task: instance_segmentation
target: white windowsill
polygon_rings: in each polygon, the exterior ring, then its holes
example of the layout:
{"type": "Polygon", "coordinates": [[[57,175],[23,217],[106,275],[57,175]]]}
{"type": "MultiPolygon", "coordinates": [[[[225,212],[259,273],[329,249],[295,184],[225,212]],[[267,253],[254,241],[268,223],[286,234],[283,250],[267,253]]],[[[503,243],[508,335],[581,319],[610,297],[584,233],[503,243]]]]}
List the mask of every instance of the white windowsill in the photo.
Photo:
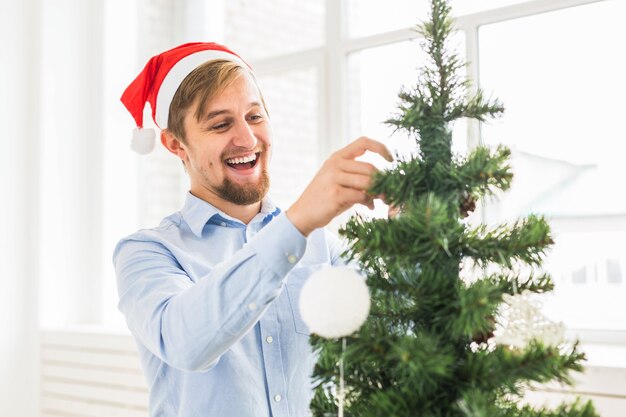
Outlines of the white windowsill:
{"type": "MultiPolygon", "coordinates": [[[[581,342],[578,349],[586,354],[587,360],[584,365],[587,367],[602,367],[626,369],[626,344],[618,343],[597,343],[581,342]]],[[[56,332],[97,334],[100,335],[109,334],[117,336],[121,336],[126,335],[130,337],[131,335],[128,329],[117,327],[109,327],[94,325],[82,325],[80,326],[72,326],[53,328],[42,328],[41,330],[45,332],[56,332]]]]}

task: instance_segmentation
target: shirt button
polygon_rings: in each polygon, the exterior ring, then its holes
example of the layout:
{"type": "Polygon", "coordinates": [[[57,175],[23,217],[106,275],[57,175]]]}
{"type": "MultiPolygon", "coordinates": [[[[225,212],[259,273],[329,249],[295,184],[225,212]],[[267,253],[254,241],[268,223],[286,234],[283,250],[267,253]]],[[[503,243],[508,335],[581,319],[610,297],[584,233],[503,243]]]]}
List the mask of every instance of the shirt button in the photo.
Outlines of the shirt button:
{"type": "Polygon", "coordinates": [[[277,394],[274,396],[274,400],[277,402],[280,402],[282,398],[281,395],[277,394]]]}
{"type": "Polygon", "coordinates": [[[225,228],[226,224],[225,222],[221,222],[220,224],[223,228],[224,226],[225,228]]]}
{"type": "Polygon", "coordinates": [[[295,255],[291,254],[290,253],[287,257],[288,262],[291,264],[295,264],[298,260],[298,259],[295,255]]]}
{"type": "Polygon", "coordinates": [[[266,339],[266,341],[269,345],[270,344],[273,342],[273,338],[272,336],[268,336],[266,339]]]}
{"type": "Polygon", "coordinates": [[[248,304],[248,309],[251,310],[255,310],[257,306],[256,307],[256,303],[252,302],[253,303],[248,304]]]}

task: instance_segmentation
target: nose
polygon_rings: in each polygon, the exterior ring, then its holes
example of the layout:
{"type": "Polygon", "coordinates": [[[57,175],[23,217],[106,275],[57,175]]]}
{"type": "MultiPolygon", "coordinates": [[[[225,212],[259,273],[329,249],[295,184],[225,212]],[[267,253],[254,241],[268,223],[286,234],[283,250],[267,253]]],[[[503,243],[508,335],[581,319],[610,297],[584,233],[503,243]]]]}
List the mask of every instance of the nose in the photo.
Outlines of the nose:
{"type": "Polygon", "coordinates": [[[254,149],[257,143],[257,139],[250,125],[245,121],[241,121],[243,122],[238,123],[237,129],[234,130],[234,136],[232,141],[235,146],[240,147],[247,149],[254,149]]]}

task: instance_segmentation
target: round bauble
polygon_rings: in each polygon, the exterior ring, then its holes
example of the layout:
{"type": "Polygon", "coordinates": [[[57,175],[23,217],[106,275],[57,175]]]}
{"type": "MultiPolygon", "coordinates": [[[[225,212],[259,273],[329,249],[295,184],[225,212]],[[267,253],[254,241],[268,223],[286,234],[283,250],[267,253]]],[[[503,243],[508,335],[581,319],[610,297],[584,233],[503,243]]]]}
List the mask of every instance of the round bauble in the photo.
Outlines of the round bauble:
{"type": "Polygon", "coordinates": [[[370,298],[365,279],[354,270],[346,267],[330,267],[315,272],[305,283],[300,294],[300,309],[301,315],[311,332],[325,338],[337,338],[350,335],[359,329],[368,316],[370,307],[370,298]]]}

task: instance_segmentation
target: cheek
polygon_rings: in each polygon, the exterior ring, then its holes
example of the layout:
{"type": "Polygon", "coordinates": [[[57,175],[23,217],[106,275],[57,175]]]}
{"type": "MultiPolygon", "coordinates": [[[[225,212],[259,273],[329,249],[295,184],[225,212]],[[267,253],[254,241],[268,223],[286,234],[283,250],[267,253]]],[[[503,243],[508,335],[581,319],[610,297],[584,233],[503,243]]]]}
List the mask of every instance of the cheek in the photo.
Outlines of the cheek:
{"type": "Polygon", "coordinates": [[[271,139],[267,138],[266,137],[263,141],[262,145],[261,145],[264,149],[266,153],[271,154],[273,144],[271,139]]]}
{"type": "Polygon", "coordinates": [[[211,152],[203,152],[196,155],[196,163],[200,166],[204,167],[205,169],[209,169],[219,165],[220,161],[215,158],[212,154],[211,152]]]}
{"type": "Polygon", "coordinates": [[[273,155],[272,143],[271,142],[267,144],[268,161],[269,160],[271,160],[273,155]]]}

